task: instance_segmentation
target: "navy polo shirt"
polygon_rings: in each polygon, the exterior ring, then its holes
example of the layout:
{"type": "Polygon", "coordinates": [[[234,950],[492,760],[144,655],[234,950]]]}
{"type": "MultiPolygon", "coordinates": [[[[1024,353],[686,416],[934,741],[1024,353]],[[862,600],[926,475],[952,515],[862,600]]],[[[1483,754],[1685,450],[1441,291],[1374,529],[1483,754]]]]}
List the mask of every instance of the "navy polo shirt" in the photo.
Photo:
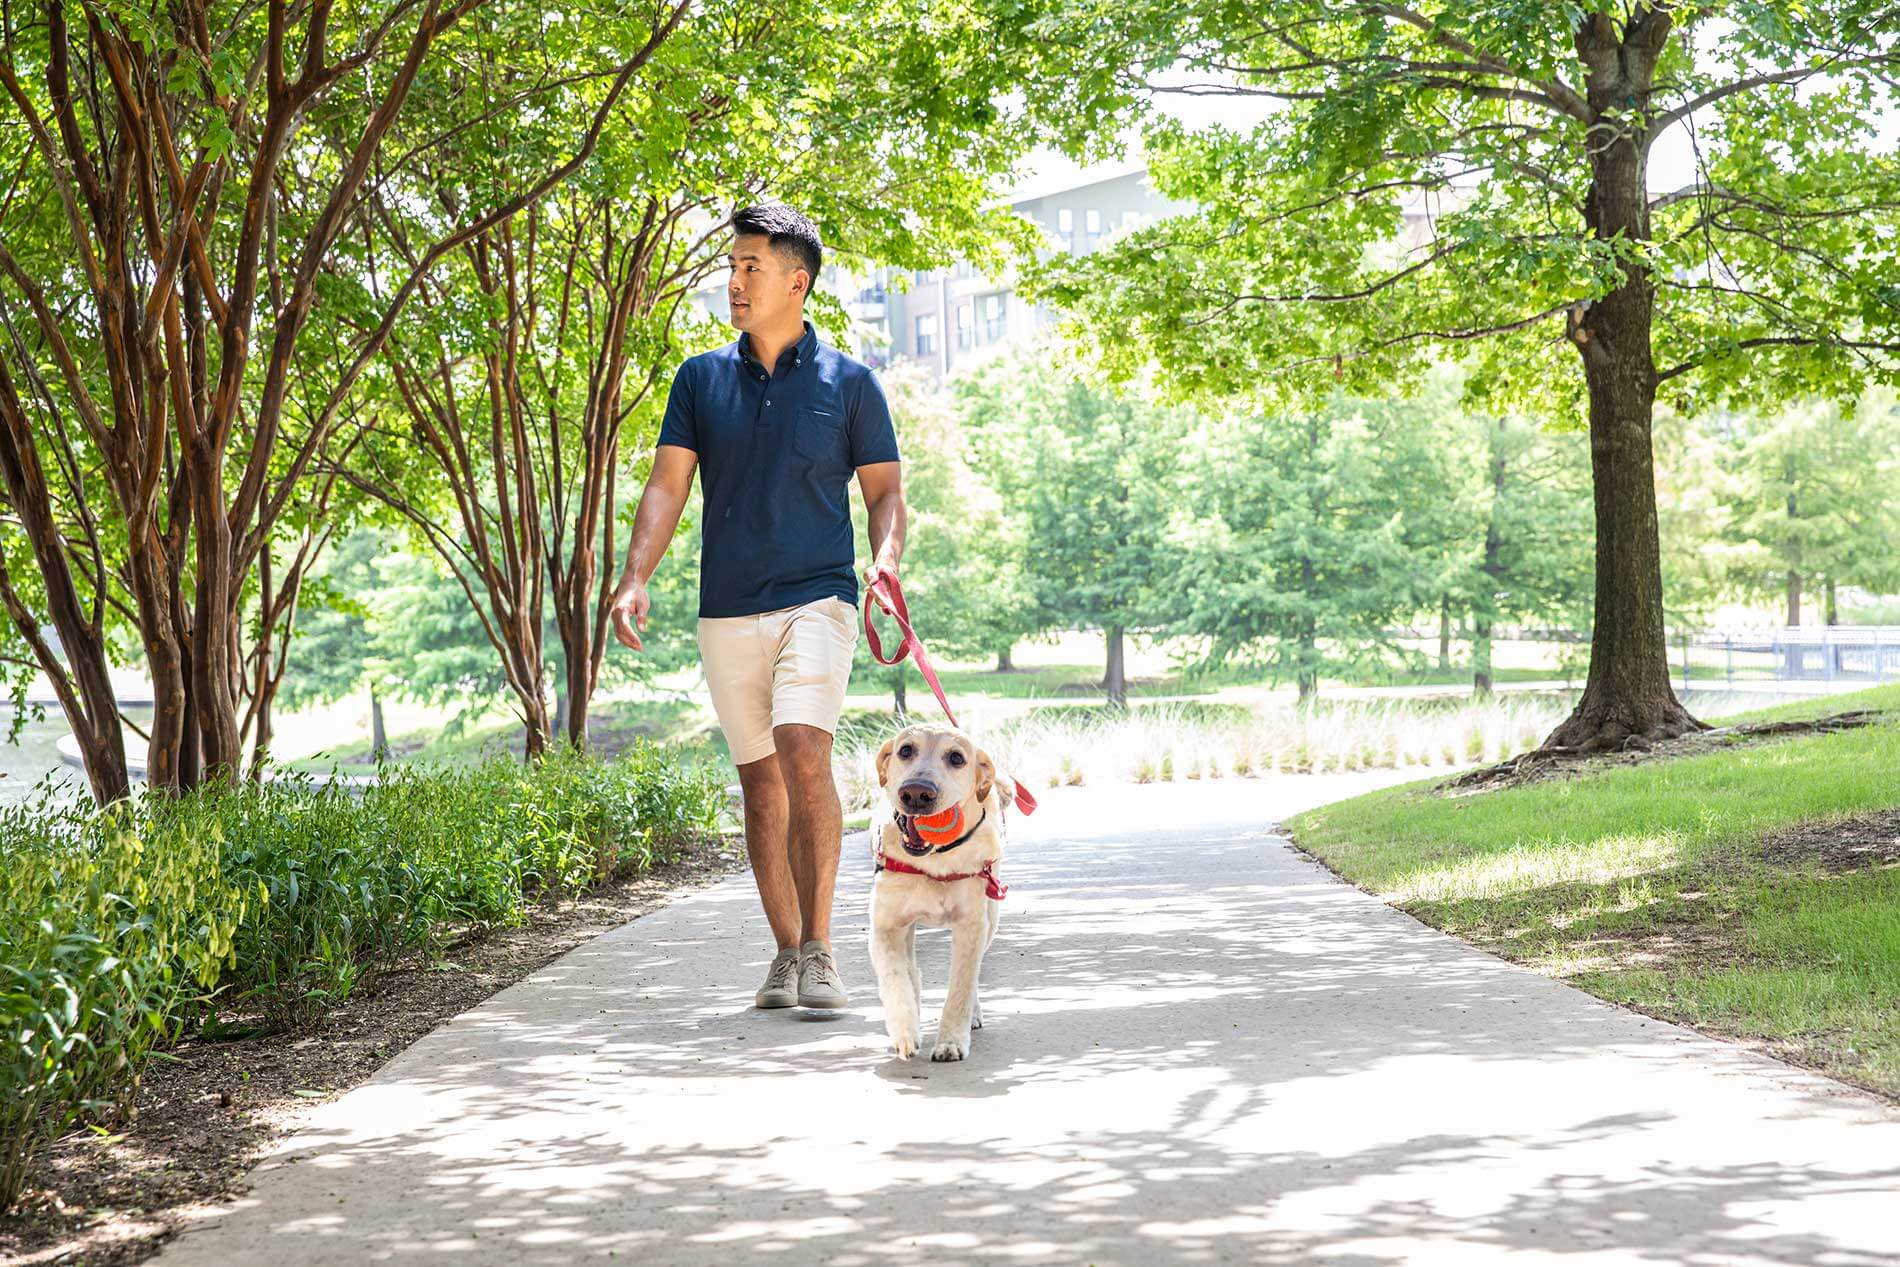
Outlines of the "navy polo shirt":
{"type": "Polygon", "coordinates": [[[754,357],[745,334],[732,344],[688,359],[678,371],[670,391],[658,443],[691,449],[697,454],[703,500],[700,616],[715,618],[758,614],[834,596],[855,604],[858,597],[853,528],[848,501],[849,481],[858,466],[900,460],[893,424],[883,392],[869,367],[819,341],[809,321],[801,340],[784,352],[770,375],[754,357]]]}

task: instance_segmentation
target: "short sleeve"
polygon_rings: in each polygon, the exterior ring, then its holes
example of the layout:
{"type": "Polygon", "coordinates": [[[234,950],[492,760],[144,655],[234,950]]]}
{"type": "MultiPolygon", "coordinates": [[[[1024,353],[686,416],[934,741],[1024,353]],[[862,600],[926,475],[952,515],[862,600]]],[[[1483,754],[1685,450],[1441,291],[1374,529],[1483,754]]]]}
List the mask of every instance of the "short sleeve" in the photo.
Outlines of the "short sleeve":
{"type": "Polygon", "coordinates": [[[861,376],[856,400],[849,421],[851,466],[855,468],[876,463],[900,461],[895,430],[886,398],[874,374],[868,371],[861,376]]]}
{"type": "Polygon", "coordinates": [[[688,449],[698,453],[700,449],[694,404],[693,384],[689,364],[683,362],[674,379],[668,397],[657,444],[662,446],[671,445],[688,449]]]}

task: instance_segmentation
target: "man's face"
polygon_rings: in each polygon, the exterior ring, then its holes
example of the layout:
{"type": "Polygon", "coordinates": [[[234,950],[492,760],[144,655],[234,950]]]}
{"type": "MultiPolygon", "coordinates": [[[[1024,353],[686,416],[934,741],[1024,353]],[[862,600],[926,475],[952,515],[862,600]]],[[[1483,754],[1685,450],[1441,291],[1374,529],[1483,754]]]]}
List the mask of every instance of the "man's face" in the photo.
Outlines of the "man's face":
{"type": "Polygon", "coordinates": [[[767,236],[762,234],[743,234],[736,237],[728,259],[730,270],[728,293],[733,328],[741,331],[768,330],[787,323],[789,317],[799,312],[808,282],[807,274],[785,254],[773,249],[767,236]]]}

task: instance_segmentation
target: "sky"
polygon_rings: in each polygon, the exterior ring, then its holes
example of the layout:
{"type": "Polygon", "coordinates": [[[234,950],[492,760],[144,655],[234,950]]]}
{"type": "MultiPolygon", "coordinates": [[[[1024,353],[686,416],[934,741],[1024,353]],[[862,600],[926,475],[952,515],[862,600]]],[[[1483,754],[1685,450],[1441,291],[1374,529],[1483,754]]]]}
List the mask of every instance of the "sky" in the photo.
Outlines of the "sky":
{"type": "MultiPolygon", "coordinates": [[[[1254,127],[1277,108],[1276,103],[1261,97],[1167,93],[1156,98],[1160,110],[1197,130],[1219,124],[1236,131],[1254,127]]],[[[1056,151],[1039,149],[1025,160],[1021,177],[1012,193],[1012,201],[1032,195],[1032,191],[1066,188],[1114,175],[1139,162],[1138,156],[1127,162],[1108,162],[1083,168],[1056,151]]],[[[1712,116],[1705,110],[1674,126],[1653,142],[1647,178],[1653,193],[1668,192],[1693,183],[1695,168],[1691,126],[1712,116]]],[[[1890,152],[1900,147],[1900,109],[1883,116],[1878,122],[1878,149],[1890,152]]],[[[1209,81],[1206,75],[1177,74],[1159,82],[1173,86],[1209,81]]],[[[1125,139],[1126,153],[1137,155],[1139,134],[1131,132],[1125,139]]],[[[1716,43],[1716,32],[1702,32],[1701,43],[1706,47],[1716,43]]]]}

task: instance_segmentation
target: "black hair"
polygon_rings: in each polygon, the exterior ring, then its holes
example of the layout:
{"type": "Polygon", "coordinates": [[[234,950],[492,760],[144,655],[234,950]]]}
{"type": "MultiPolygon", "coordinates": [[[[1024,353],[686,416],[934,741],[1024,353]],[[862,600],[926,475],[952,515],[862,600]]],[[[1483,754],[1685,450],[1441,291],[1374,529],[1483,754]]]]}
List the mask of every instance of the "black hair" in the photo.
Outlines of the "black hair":
{"type": "Polygon", "coordinates": [[[822,265],[822,243],[816,226],[802,213],[782,203],[767,203],[744,207],[732,213],[731,222],[735,235],[764,235],[772,249],[791,253],[809,274],[811,287],[815,287],[822,265]]]}

